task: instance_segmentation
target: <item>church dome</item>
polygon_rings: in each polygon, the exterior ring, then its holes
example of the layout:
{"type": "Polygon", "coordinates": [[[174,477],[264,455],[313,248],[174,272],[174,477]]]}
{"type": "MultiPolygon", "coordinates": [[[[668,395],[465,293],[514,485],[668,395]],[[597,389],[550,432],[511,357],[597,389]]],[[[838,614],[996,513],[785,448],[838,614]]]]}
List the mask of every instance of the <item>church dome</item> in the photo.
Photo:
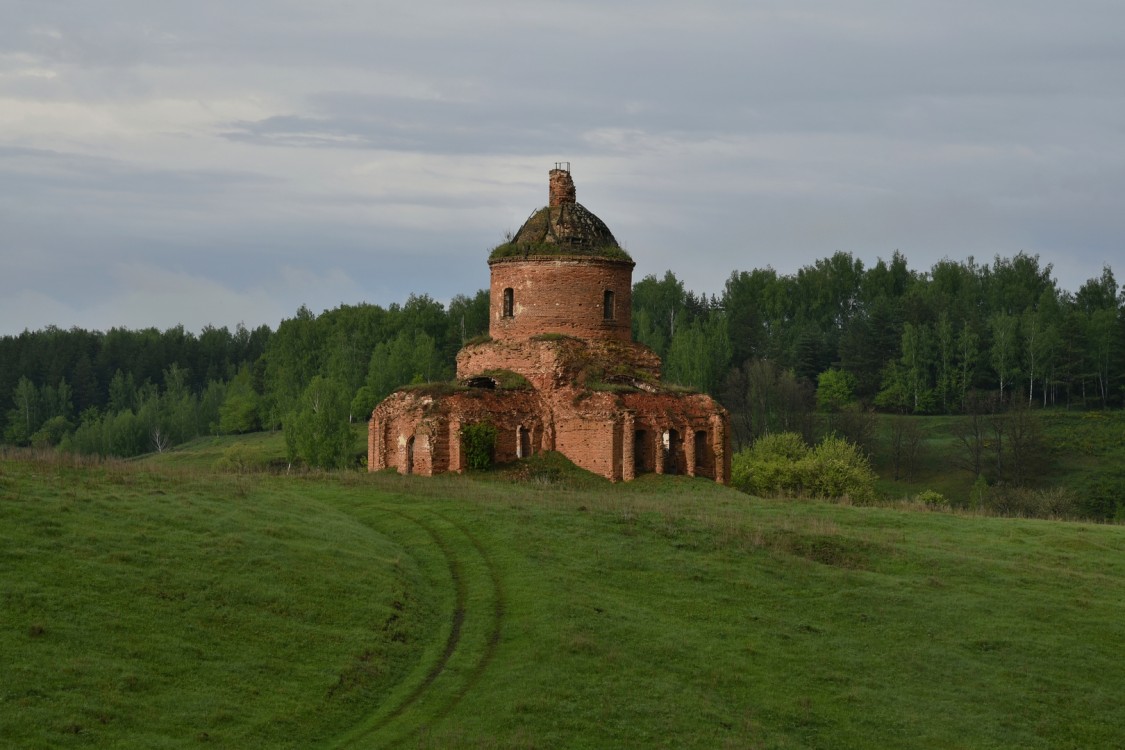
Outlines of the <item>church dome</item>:
{"type": "Polygon", "coordinates": [[[620,246],[606,224],[577,201],[575,188],[568,168],[557,165],[549,174],[549,205],[534,211],[512,238],[492,251],[490,261],[499,259],[562,256],[586,256],[631,262],[630,256],[620,246]]]}

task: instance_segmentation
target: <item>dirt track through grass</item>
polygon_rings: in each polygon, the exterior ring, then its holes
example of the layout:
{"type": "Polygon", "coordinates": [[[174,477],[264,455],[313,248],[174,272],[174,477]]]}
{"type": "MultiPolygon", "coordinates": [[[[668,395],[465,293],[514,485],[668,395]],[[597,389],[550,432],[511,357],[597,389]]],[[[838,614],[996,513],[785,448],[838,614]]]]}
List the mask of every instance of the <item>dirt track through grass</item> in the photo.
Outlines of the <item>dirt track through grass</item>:
{"type": "MultiPolygon", "coordinates": [[[[499,641],[504,609],[503,591],[498,572],[484,546],[465,527],[434,511],[407,511],[383,506],[379,512],[396,517],[424,532],[442,554],[447,580],[454,594],[446,619],[444,645],[436,657],[419,664],[403,685],[414,685],[404,697],[390,705],[379,706],[357,727],[338,738],[332,747],[345,747],[360,743],[375,747],[393,747],[427,731],[428,727],[448,714],[480,679],[492,659],[499,641]]],[[[363,520],[379,533],[394,537],[395,529],[363,520]]]]}

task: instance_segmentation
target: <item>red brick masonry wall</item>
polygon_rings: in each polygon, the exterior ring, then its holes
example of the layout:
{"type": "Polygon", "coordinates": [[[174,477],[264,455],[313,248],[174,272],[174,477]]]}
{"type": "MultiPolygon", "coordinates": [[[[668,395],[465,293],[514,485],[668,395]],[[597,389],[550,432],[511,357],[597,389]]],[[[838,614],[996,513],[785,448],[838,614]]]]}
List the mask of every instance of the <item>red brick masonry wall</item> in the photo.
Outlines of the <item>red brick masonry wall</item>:
{"type": "Polygon", "coordinates": [[[474,389],[457,393],[433,396],[407,391],[396,391],[375,408],[369,427],[369,472],[394,467],[400,474],[412,473],[427,476],[448,471],[458,473],[465,471],[465,459],[461,452],[460,431],[462,426],[486,421],[497,428],[496,461],[503,463],[517,459],[519,428],[527,431],[532,454],[554,449],[541,417],[544,410],[539,396],[531,390],[505,392],[474,389]]]}
{"type": "Polygon", "coordinates": [[[490,304],[490,335],[497,340],[527,338],[537,334],[556,333],[588,339],[604,339],[631,340],[631,276],[634,262],[565,256],[545,258],[503,258],[490,261],[491,273],[490,304]],[[504,316],[504,289],[513,289],[513,316],[504,316]],[[613,291],[613,319],[605,319],[604,304],[606,291],[613,291]]]}
{"type": "Polygon", "coordinates": [[[564,203],[576,203],[576,188],[569,171],[561,169],[554,169],[549,172],[549,207],[557,207],[564,203]]]}
{"type": "Polygon", "coordinates": [[[583,368],[591,364],[602,370],[616,368],[655,382],[660,378],[660,359],[652,350],[642,344],[612,340],[585,341],[576,339],[541,340],[526,339],[484,342],[463,347],[457,355],[457,377],[463,380],[491,370],[508,370],[519,373],[529,380],[533,386],[543,392],[573,385],[589,374],[583,368]]]}
{"type": "Polygon", "coordinates": [[[460,429],[464,425],[485,421],[497,427],[496,460],[503,463],[520,457],[519,438],[521,429],[527,433],[527,445],[532,455],[547,450],[558,450],[579,466],[614,481],[629,481],[642,473],[672,473],[706,477],[725,484],[730,478],[730,432],[727,414],[708,397],[700,394],[636,393],[618,394],[563,387],[543,395],[531,390],[513,391],[474,390],[432,397],[399,390],[376,408],[369,427],[369,470],[393,468],[402,473],[430,475],[449,471],[459,473],[466,469],[460,447],[460,429]]]}

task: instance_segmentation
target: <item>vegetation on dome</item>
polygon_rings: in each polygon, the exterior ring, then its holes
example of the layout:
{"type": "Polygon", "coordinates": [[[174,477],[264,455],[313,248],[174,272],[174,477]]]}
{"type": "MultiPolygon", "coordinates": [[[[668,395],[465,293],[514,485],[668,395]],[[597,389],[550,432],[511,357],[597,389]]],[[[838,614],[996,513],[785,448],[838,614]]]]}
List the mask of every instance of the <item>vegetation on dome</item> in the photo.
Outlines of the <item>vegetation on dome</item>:
{"type": "Polygon", "coordinates": [[[490,334],[487,333],[483,333],[466,340],[462,347],[470,347],[492,342],[492,338],[490,334]]]}
{"type": "Polygon", "coordinates": [[[578,337],[568,334],[556,332],[543,332],[545,333],[534,334],[529,338],[533,341],[537,341],[541,342],[548,341],[582,341],[578,337]]]}
{"type": "Polygon", "coordinates": [[[505,242],[493,249],[489,259],[532,257],[584,256],[632,262],[632,258],[622,249],[610,230],[600,219],[579,204],[574,203],[554,208],[547,207],[536,210],[516,233],[505,237],[505,242]]]}
{"type": "Polygon", "coordinates": [[[523,376],[513,371],[506,369],[493,369],[481,372],[479,375],[469,379],[470,381],[474,381],[480,378],[486,378],[492,381],[498,390],[519,390],[531,388],[530,382],[523,376]]]}
{"type": "Polygon", "coordinates": [[[580,256],[632,262],[632,258],[624,249],[617,245],[609,245],[592,247],[580,245],[560,244],[547,242],[533,243],[524,243],[506,242],[493,249],[489,256],[489,260],[513,258],[580,256]]]}
{"type": "Polygon", "coordinates": [[[468,387],[455,381],[439,381],[435,382],[427,382],[410,384],[402,386],[396,390],[403,392],[408,392],[416,395],[437,397],[449,395],[456,393],[468,391],[468,387]]]}
{"type": "Polygon", "coordinates": [[[582,387],[589,391],[617,393],[643,393],[660,394],[674,396],[686,396],[695,395],[700,392],[690,387],[659,381],[655,381],[642,377],[629,378],[611,375],[607,375],[602,378],[597,378],[595,374],[587,374],[587,379],[582,383],[582,387]]]}

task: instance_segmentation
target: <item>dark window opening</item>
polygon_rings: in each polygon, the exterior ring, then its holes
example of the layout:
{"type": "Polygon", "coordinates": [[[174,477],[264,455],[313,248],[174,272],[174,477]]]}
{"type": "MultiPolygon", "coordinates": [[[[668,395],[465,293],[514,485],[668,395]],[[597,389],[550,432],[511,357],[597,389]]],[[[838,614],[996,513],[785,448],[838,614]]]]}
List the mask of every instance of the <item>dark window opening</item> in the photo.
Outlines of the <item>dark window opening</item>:
{"type": "Polygon", "coordinates": [[[491,377],[483,376],[478,376],[467,379],[466,384],[471,388],[475,388],[495,390],[497,386],[497,381],[491,377]]]}
{"type": "Polygon", "coordinates": [[[651,472],[653,469],[651,461],[652,446],[645,430],[636,430],[634,437],[634,473],[638,474],[651,472]]]}
{"type": "Polygon", "coordinates": [[[512,288],[505,288],[503,292],[503,305],[502,316],[509,318],[514,316],[514,292],[512,288]]]}
{"type": "Polygon", "coordinates": [[[531,440],[529,431],[526,427],[520,426],[517,431],[517,458],[526,458],[532,455],[531,440]]]}
{"type": "Polygon", "coordinates": [[[714,477],[715,459],[713,449],[708,439],[708,433],[705,431],[696,431],[694,440],[695,456],[695,471],[697,475],[712,478],[714,477]]]}
{"type": "Polygon", "coordinates": [[[604,293],[603,306],[603,318],[606,320],[615,320],[614,309],[614,292],[610,290],[606,290],[604,293]]]}
{"type": "Polygon", "coordinates": [[[406,451],[404,473],[408,475],[413,474],[414,466],[414,443],[415,439],[412,435],[407,441],[406,446],[406,451]]]}

